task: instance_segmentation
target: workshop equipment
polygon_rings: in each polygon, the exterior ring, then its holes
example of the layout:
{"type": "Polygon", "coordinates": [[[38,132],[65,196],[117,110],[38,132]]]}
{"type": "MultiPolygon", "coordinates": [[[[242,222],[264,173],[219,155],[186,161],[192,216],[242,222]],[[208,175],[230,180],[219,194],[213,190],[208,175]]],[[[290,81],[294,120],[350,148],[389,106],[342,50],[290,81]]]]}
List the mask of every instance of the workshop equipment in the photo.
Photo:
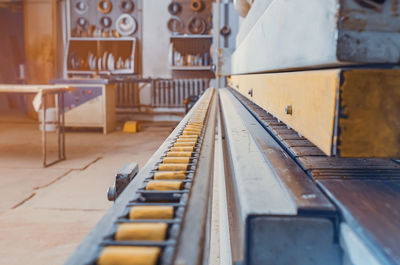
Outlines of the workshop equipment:
{"type": "Polygon", "coordinates": [[[47,167],[66,159],[65,144],[65,122],[64,99],[66,94],[73,92],[77,89],[72,85],[22,85],[10,84],[8,85],[0,85],[0,93],[5,93],[9,94],[13,93],[26,94],[34,94],[35,96],[32,103],[36,111],[42,110],[41,115],[42,113],[41,122],[42,120],[41,128],[47,128],[43,125],[47,120],[47,102],[48,96],[57,96],[57,139],[58,137],[57,146],[57,159],[49,163],[48,164],[47,145],[47,130],[42,130],[42,161],[43,167],[47,167]]]}
{"type": "Polygon", "coordinates": [[[232,57],[232,74],[243,74],[286,70],[293,69],[316,68],[368,63],[383,64],[381,63],[397,64],[400,56],[400,39],[398,35],[400,20],[399,1],[351,0],[307,0],[307,4],[302,0],[269,0],[267,1],[255,1],[239,30],[236,49],[232,57]]]}
{"type": "Polygon", "coordinates": [[[109,187],[107,194],[108,200],[111,201],[115,201],[117,198],[122,192],[129,184],[137,174],[139,170],[139,168],[138,163],[127,163],[119,170],[115,178],[115,184],[111,187],[109,187]]]}
{"type": "Polygon", "coordinates": [[[234,89],[220,89],[217,95],[212,96],[212,89],[206,92],[139,173],[130,183],[111,208],[71,257],[67,264],[102,264],[105,255],[108,263],[121,259],[131,262],[139,255],[147,255],[148,251],[155,256],[147,256],[151,264],[203,264],[210,250],[210,230],[211,180],[218,177],[213,168],[223,164],[226,186],[219,186],[219,192],[226,191],[226,202],[223,206],[230,212],[223,226],[229,227],[229,241],[230,257],[233,261],[245,264],[287,264],[294,260],[300,265],[321,264],[368,264],[369,259],[381,264],[400,264],[399,247],[396,241],[400,236],[397,213],[400,209],[395,201],[400,195],[400,164],[393,160],[376,158],[350,159],[327,156],[313,144],[234,89]],[[172,149],[179,141],[191,139],[189,150],[172,149]],[[133,248],[126,253],[116,247],[133,248]],[[186,154],[174,156],[182,151],[186,154]],[[143,247],[142,251],[135,251],[143,247]]]}
{"type": "MultiPolygon", "coordinates": [[[[217,101],[214,90],[210,87],[203,95],[149,162],[130,183],[115,202],[113,206],[71,258],[67,262],[67,264],[113,264],[117,262],[124,264],[173,264],[175,259],[188,264],[195,264],[203,259],[205,225],[208,217],[209,191],[211,180],[212,157],[207,154],[213,152],[212,140],[214,136],[216,105],[217,101]],[[185,138],[189,136],[197,141],[191,142],[191,158],[184,164],[164,164],[163,160],[186,129],[189,129],[185,138]],[[168,180],[155,177],[168,176],[168,180]],[[185,218],[190,223],[182,223],[185,218]],[[195,228],[192,223],[198,224],[195,228]]],[[[132,167],[124,167],[121,171],[126,175],[132,167]]],[[[188,158],[179,156],[174,159],[188,158]]]]}
{"type": "Polygon", "coordinates": [[[314,144],[326,154],[343,157],[384,157],[393,158],[400,157],[400,142],[399,127],[394,124],[400,124],[400,71],[396,69],[362,68],[335,69],[247,75],[235,75],[230,78],[229,85],[296,131],[314,144]]]}
{"type": "Polygon", "coordinates": [[[89,79],[55,79],[50,82],[59,85],[68,85],[76,87],[75,91],[68,93],[66,93],[63,99],[63,107],[65,114],[65,127],[92,128],[101,128],[104,135],[116,129],[116,118],[115,109],[116,99],[115,101],[116,93],[115,89],[116,83],[110,80],[104,79],[91,80],[89,79]]]}
{"type": "MultiPolygon", "coordinates": [[[[206,90],[175,129],[71,257],[66,265],[101,264],[106,256],[108,265],[114,262],[141,262],[144,255],[148,264],[167,265],[235,264],[316,265],[400,265],[400,203],[399,126],[399,93],[397,65],[400,51],[398,1],[352,0],[293,0],[236,1],[245,19],[241,21],[230,73],[220,65],[228,60],[215,60],[219,85],[229,76],[228,87],[206,90]],[[144,223],[155,225],[153,230],[146,226],[136,236],[130,233],[144,223]],[[117,240],[117,231],[123,231],[123,237],[136,240],[117,240]]],[[[214,30],[218,56],[222,56],[222,41],[229,47],[232,36],[220,14],[230,14],[231,5],[216,2],[217,26],[214,30]]],[[[206,41],[208,37],[187,37],[174,39],[175,61],[181,63],[182,52],[178,50],[178,42],[206,41]]],[[[182,10],[177,13],[181,18],[187,7],[182,4],[182,10]]],[[[197,20],[194,30],[202,29],[197,20]]],[[[199,3],[186,0],[178,3],[199,3]]]]}

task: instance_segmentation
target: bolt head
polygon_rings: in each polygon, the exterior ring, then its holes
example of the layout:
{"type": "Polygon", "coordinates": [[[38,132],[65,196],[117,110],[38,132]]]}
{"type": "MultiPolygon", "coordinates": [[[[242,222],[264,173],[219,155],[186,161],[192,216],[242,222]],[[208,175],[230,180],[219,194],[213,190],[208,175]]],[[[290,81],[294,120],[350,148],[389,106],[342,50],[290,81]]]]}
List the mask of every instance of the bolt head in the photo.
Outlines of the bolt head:
{"type": "Polygon", "coordinates": [[[292,105],[286,105],[285,108],[285,113],[288,115],[292,115],[292,105]]]}
{"type": "Polygon", "coordinates": [[[107,197],[109,201],[115,201],[116,197],[116,190],[115,186],[112,186],[111,188],[110,186],[107,192],[107,197]]]}

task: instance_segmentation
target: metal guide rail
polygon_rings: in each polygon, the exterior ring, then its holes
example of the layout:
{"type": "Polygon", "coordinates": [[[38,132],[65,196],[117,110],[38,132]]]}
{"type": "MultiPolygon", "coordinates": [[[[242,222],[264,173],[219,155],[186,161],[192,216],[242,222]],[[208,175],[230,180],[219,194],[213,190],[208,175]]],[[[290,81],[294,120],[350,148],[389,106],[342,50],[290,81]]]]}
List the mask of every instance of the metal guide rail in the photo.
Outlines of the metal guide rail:
{"type": "Polygon", "coordinates": [[[305,173],[279,145],[234,95],[227,89],[219,89],[223,143],[223,149],[226,167],[225,168],[227,183],[227,204],[232,205],[229,216],[231,236],[232,260],[248,265],[268,264],[329,265],[341,265],[340,247],[337,236],[337,212],[334,206],[305,173]]]}
{"type": "Polygon", "coordinates": [[[363,159],[355,158],[357,159],[346,158],[328,157],[312,143],[303,137],[273,116],[232,89],[235,96],[245,103],[245,106],[255,117],[271,134],[291,156],[309,175],[315,179],[328,178],[337,178],[337,176],[356,177],[360,177],[364,178],[367,176],[373,178],[396,178],[400,177],[400,165],[391,159],[371,158],[363,159]]]}
{"type": "Polygon", "coordinates": [[[290,156],[308,175],[324,193],[336,206],[340,214],[339,224],[337,233],[343,253],[343,264],[400,264],[400,214],[400,206],[398,202],[400,198],[400,165],[397,160],[369,158],[364,159],[328,157],[313,144],[309,141],[233,89],[229,89],[251,114],[290,156]]]}
{"type": "Polygon", "coordinates": [[[213,141],[215,125],[215,119],[216,101],[213,88],[209,88],[154,155],[118,198],[113,206],[91,232],[70,258],[66,264],[89,264],[93,265],[126,264],[150,264],[166,265],[175,263],[175,259],[186,264],[199,264],[202,259],[202,249],[199,244],[204,243],[205,225],[208,214],[210,175],[212,157],[208,155],[213,153],[213,141]],[[192,251],[186,242],[189,237],[191,243],[196,245],[192,251]],[[187,218],[192,224],[188,227],[183,224],[187,218]],[[190,254],[188,258],[180,253],[190,254]],[[193,223],[197,224],[198,228],[193,228],[193,223]]]}

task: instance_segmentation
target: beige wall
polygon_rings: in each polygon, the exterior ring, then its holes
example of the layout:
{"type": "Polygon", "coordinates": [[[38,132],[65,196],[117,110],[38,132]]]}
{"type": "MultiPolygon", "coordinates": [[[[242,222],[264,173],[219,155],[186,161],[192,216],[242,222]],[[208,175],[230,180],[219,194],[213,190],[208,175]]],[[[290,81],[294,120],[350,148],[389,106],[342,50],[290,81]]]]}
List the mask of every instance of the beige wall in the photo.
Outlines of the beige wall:
{"type": "Polygon", "coordinates": [[[156,0],[143,0],[143,67],[143,77],[151,76],[154,77],[171,78],[171,72],[168,67],[168,56],[169,38],[170,34],[167,27],[167,23],[170,16],[168,12],[168,7],[169,1],[163,0],[164,1],[156,0]]]}
{"type": "MultiPolygon", "coordinates": [[[[163,0],[164,1],[156,0],[143,0],[143,34],[142,47],[143,77],[164,78],[171,78],[171,71],[169,70],[168,55],[169,50],[170,34],[167,27],[167,23],[170,16],[168,12],[168,7],[169,1],[163,0]]],[[[151,104],[151,98],[150,89],[145,88],[141,90],[140,97],[142,104],[151,104]]]]}

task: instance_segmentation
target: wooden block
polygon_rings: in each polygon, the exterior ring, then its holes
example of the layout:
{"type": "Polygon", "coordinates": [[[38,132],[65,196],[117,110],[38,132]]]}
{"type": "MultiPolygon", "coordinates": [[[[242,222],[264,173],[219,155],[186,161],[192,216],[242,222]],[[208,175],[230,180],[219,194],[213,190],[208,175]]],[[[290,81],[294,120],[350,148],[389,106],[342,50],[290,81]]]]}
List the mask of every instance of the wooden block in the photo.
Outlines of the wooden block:
{"type": "Polygon", "coordinates": [[[200,136],[194,135],[182,135],[177,139],[192,139],[196,141],[199,137],[200,136]]]}
{"type": "Polygon", "coordinates": [[[184,130],[182,134],[185,135],[191,135],[200,136],[201,134],[200,130],[199,132],[197,132],[184,130]]]}
{"type": "Polygon", "coordinates": [[[174,145],[174,147],[183,147],[188,146],[193,147],[197,144],[196,143],[195,141],[190,141],[192,142],[176,142],[174,145]]]}
{"type": "Polygon", "coordinates": [[[163,163],[159,165],[158,168],[159,171],[186,171],[188,167],[188,164],[165,164],[163,163]]]}
{"type": "Polygon", "coordinates": [[[191,128],[202,129],[203,127],[203,125],[193,124],[189,124],[184,128],[191,128]]]}
{"type": "Polygon", "coordinates": [[[189,152],[193,152],[194,148],[193,146],[183,146],[181,147],[171,147],[171,151],[178,152],[186,151],[189,152]]]}
{"type": "Polygon", "coordinates": [[[179,180],[186,179],[186,173],[182,171],[176,171],[174,172],[158,172],[154,173],[154,179],[157,180],[179,180]]]}
{"type": "Polygon", "coordinates": [[[161,252],[161,248],[157,247],[148,247],[126,246],[106,246],[102,251],[97,261],[97,265],[156,265],[161,252]]]}
{"type": "Polygon", "coordinates": [[[192,152],[187,152],[183,151],[179,152],[171,151],[167,153],[167,157],[190,157],[192,156],[192,152]]]}
{"type": "Polygon", "coordinates": [[[115,240],[120,241],[142,241],[146,240],[157,241],[161,241],[165,240],[168,226],[166,223],[123,223],[118,225],[117,230],[115,234],[115,240]]]}
{"type": "Polygon", "coordinates": [[[134,133],[139,132],[140,128],[140,123],[136,121],[127,121],[126,123],[125,121],[123,128],[123,132],[128,133],[134,133]]]}
{"type": "Polygon", "coordinates": [[[129,214],[129,219],[173,219],[174,215],[174,208],[171,206],[145,206],[139,205],[141,206],[135,206],[131,207],[129,214]]]}
{"type": "Polygon", "coordinates": [[[331,70],[305,71],[299,72],[232,76],[230,85],[235,88],[246,97],[267,111],[306,138],[328,155],[336,155],[342,157],[370,157],[395,158],[400,156],[400,70],[382,69],[333,69],[331,70]]]}
{"type": "Polygon", "coordinates": [[[193,132],[200,132],[203,130],[200,128],[187,127],[189,126],[185,127],[184,131],[190,132],[188,131],[193,132]]]}
{"type": "Polygon", "coordinates": [[[159,191],[170,190],[178,190],[182,189],[183,185],[183,182],[181,181],[149,181],[146,186],[146,190],[155,190],[159,191]]]}
{"type": "Polygon", "coordinates": [[[163,163],[186,164],[188,164],[190,161],[190,157],[170,157],[168,156],[163,159],[163,163]]]}
{"type": "Polygon", "coordinates": [[[198,140],[195,138],[179,138],[175,141],[178,142],[195,142],[198,140]]]}

